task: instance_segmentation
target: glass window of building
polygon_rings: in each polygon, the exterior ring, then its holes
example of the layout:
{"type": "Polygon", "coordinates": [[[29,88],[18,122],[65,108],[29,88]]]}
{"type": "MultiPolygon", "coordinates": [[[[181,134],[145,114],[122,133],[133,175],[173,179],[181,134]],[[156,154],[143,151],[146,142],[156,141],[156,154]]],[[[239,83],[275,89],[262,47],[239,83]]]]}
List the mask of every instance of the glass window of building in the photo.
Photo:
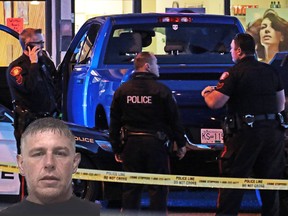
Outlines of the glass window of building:
{"type": "MultiPolygon", "coordinates": [[[[7,26],[19,33],[25,28],[30,27],[37,28],[41,28],[45,37],[45,1],[0,1],[0,24],[7,26]]],[[[22,51],[18,40],[11,36],[3,32],[0,32],[1,41],[0,56],[0,62],[2,66],[8,65],[13,60],[21,55],[22,51]]]]}
{"type": "Polygon", "coordinates": [[[13,28],[20,33],[21,29],[29,27],[40,28],[44,31],[44,35],[45,33],[45,1],[0,1],[0,24],[6,25],[13,28]]]}

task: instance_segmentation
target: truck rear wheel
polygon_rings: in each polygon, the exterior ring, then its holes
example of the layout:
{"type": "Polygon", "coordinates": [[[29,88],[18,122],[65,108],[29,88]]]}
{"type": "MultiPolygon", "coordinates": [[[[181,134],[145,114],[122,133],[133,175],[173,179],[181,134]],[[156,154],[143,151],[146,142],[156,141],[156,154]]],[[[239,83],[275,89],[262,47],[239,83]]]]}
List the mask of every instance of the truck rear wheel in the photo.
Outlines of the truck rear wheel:
{"type": "MultiPolygon", "coordinates": [[[[76,196],[87,200],[94,201],[101,196],[101,182],[95,181],[90,181],[77,179],[73,179],[73,191],[76,196]]],[[[89,159],[83,155],[81,155],[81,161],[79,165],[79,168],[91,169],[95,169],[89,159]]]]}

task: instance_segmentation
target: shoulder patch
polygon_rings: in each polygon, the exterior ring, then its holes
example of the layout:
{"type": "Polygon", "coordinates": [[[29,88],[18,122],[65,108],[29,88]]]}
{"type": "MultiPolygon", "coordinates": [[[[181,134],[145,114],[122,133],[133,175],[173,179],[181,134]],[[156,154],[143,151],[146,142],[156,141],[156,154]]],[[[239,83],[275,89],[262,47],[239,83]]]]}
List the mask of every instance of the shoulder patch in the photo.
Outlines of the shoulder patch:
{"type": "Polygon", "coordinates": [[[229,72],[223,72],[220,78],[220,80],[225,80],[228,76],[229,78],[229,72]]]}
{"type": "Polygon", "coordinates": [[[14,77],[15,77],[16,81],[17,84],[21,85],[23,82],[23,78],[21,74],[22,70],[23,69],[19,66],[16,66],[12,68],[10,72],[10,75],[14,77]]]}
{"type": "Polygon", "coordinates": [[[16,66],[12,68],[10,72],[10,75],[15,77],[21,74],[22,70],[23,69],[19,66],[16,66]]]}

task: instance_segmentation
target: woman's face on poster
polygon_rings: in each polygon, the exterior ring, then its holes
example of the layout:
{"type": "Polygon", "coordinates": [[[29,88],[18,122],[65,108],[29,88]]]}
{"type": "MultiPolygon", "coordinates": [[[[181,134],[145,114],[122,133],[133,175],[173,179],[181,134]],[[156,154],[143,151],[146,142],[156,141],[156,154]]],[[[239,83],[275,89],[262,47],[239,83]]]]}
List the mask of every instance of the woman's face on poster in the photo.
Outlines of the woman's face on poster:
{"type": "Polygon", "coordinates": [[[272,26],[272,23],[270,19],[266,18],[264,18],[261,24],[260,33],[260,41],[263,46],[266,46],[277,45],[278,48],[279,46],[279,44],[283,39],[282,33],[280,31],[276,31],[272,26]]]}

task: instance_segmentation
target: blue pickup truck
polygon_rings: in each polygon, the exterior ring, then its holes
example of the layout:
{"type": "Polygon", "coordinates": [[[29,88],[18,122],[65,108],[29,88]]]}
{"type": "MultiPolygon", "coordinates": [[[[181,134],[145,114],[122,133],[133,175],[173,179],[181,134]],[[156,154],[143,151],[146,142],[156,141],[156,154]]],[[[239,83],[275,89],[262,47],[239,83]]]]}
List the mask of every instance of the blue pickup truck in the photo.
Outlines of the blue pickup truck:
{"type": "Polygon", "coordinates": [[[128,79],[133,70],[133,60],[136,54],[142,51],[150,51],[156,55],[160,69],[160,81],[167,85],[172,91],[177,101],[185,127],[188,143],[203,147],[217,146],[223,142],[223,136],[220,124],[220,119],[224,110],[211,111],[205,104],[200,93],[202,89],[208,85],[215,85],[222,72],[233,64],[230,54],[230,44],[233,37],[244,30],[239,20],[235,17],[220,15],[196,14],[169,14],[150,13],[146,14],[132,14],[103,16],[90,19],[83,25],[73,40],[63,60],[58,69],[63,75],[63,116],[65,120],[89,127],[107,131],[109,124],[110,105],[114,93],[121,83],[128,79]]]}
{"type": "MultiPolygon", "coordinates": [[[[222,132],[219,119],[223,110],[213,112],[207,108],[200,94],[201,90],[208,85],[215,85],[222,72],[233,64],[229,53],[231,40],[236,33],[244,31],[238,19],[234,17],[202,14],[152,14],[134,14],[103,16],[90,19],[83,25],[71,43],[58,69],[63,76],[62,91],[63,97],[62,104],[63,120],[85,127],[71,127],[74,133],[79,135],[77,150],[82,153],[81,167],[95,169],[118,170],[121,165],[116,163],[111,152],[103,144],[107,139],[107,131],[109,124],[110,105],[115,91],[121,83],[128,79],[133,70],[133,60],[136,54],[142,51],[151,51],[157,56],[160,69],[160,80],[171,89],[178,103],[186,130],[188,148],[196,151],[189,151],[184,159],[180,161],[176,157],[171,156],[171,170],[173,174],[192,175],[203,175],[218,176],[216,158],[218,154],[217,146],[222,144],[222,132]],[[199,149],[205,150],[199,153],[199,149]]],[[[92,200],[101,198],[108,199],[119,199],[115,191],[119,192],[119,185],[108,183],[75,180],[75,193],[84,198],[92,200]]],[[[17,40],[18,34],[5,26],[0,26],[0,30],[10,34],[11,38],[4,33],[1,42],[4,48],[13,46],[13,58],[18,57],[21,53],[20,45],[17,40]],[[18,52],[14,52],[16,48],[18,52]]],[[[8,61],[0,69],[0,76],[1,85],[0,100],[6,113],[12,108],[11,101],[5,75],[8,61]]],[[[15,141],[11,135],[13,119],[12,113],[9,122],[0,122],[9,131],[11,143],[10,148],[15,147],[15,141]]],[[[7,140],[3,140],[3,146],[7,146],[7,140]]]]}

